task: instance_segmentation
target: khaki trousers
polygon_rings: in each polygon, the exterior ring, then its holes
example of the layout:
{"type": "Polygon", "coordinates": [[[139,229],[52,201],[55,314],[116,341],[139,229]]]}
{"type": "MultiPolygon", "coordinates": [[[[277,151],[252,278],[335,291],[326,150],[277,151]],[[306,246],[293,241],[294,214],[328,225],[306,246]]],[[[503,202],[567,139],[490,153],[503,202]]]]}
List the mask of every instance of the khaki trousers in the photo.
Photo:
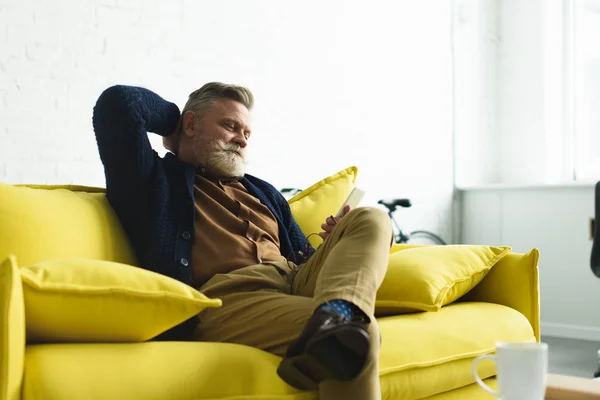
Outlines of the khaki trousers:
{"type": "Polygon", "coordinates": [[[358,306],[371,320],[368,329],[371,339],[371,349],[369,359],[363,372],[352,382],[325,381],[319,387],[320,400],[349,399],[372,400],[381,399],[378,364],[380,343],[380,335],[374,315],[374,306],[376,293],[383,280],[388,262],[392,233],[390,218],[378,208],[362,207],[350,211],[334,228],[327,239],[304,265],[282,262],[253,265],[225,274],[217,274],[201,287],[200,291],[210,297],[222,299],[222,307],[203,311],[200,315],[193,339],[201,341],[238,343],[258,348],[280,356],[284,355],[290,343],[298,337],[315,308],[327,301],[339,299],[348,301],[358,306]]]}

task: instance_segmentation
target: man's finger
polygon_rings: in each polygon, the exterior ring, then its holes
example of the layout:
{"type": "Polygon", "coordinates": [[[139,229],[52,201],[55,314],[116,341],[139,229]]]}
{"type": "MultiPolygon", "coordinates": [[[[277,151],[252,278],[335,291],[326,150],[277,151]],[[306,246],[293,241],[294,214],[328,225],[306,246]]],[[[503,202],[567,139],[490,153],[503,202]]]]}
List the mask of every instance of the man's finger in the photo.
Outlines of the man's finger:
{"type": "Polygon", "coordinates": [[[324,240],[328,237],[329,233],[325,232],[320,232],[322,233],[317,234],[324,240]]]}
{"type": "Polygon", "coordinates": [[[333,229],[333,226],[332,225],[324,224],[321,227],[323,230],[324,231],[328,233],[333,229]]]}

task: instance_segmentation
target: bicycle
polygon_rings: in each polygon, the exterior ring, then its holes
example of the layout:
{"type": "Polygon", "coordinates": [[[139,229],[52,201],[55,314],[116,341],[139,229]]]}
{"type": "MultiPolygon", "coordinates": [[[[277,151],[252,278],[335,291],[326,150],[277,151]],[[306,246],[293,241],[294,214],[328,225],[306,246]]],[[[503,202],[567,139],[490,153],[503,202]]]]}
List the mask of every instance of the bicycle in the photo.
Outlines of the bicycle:
{"type": "MultiPolygon", "coordinates": [[[[382,199],[377,202],[387,208],[387,213],[392,222],[394,233],[394,243],[426,244],[437,245],[446,245],[446,243],[438,234],[424,230],[416,230],[406,234],[400,227],[395,219],[394,214],[397,210],[398,207],[405,208],[410,208],[412,205],[410,199],[402,198],[386,201],[382,199]]],[[[302,189],[294,188],[283,188],[280,191],[288,201],[289,199],[302,191],[302,189]]]]}
{"type": "Polygon", "coordinates": [[[394,243],[426,244],[435,245],[446,245],[446,242],[438,235],[432,232],[424,230],[416,230],[407,234],[402,230],[395,219],[394,214],[397,210],[398,207],[405,208],[410,208],[412,205],[410,199],[402,198],[398,198],[387,201],[382,199],[377,202],[387,208],[387,213],[390,218],[391,219],[394,231],[394,243]]]}

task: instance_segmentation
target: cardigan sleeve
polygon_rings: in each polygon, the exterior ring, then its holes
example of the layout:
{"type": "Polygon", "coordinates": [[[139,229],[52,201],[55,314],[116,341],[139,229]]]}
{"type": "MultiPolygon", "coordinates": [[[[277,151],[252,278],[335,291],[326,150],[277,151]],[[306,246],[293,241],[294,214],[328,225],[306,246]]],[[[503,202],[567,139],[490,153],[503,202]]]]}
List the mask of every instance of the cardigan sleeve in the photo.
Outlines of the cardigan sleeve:
{"type": "Polygon", "coordinates": [[[99,150],[100,157],[105,169],[107,191],[114,187],[134,186],[147,180],[156,164],[158,156],[156,152],[152,150],[147,133],[152,132],[163,136],[167,136],[174,132],[179,122],[180,112],[176,105],[163,99],[148,89],[132,86],[116,85],[105,90],[98,99],[93,111],[93,126],[99,150]]]}

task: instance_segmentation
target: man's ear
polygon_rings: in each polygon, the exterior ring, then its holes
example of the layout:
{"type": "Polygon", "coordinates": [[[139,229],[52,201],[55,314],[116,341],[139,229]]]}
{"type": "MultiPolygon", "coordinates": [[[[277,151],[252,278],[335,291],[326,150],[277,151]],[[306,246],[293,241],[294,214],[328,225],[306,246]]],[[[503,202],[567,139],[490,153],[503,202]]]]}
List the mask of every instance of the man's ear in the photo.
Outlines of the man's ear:
{"type": "Polygon", "coordinates": [[[193,137],[194,135],[196,124],[199,122],[195,113],[191,111],[187,111],[183,114],[182,119],[182,131],[185,135],[189,137],[193,137]]]}

